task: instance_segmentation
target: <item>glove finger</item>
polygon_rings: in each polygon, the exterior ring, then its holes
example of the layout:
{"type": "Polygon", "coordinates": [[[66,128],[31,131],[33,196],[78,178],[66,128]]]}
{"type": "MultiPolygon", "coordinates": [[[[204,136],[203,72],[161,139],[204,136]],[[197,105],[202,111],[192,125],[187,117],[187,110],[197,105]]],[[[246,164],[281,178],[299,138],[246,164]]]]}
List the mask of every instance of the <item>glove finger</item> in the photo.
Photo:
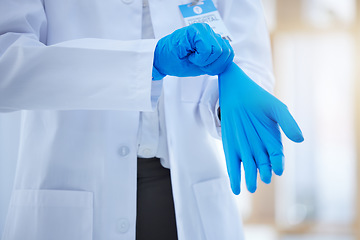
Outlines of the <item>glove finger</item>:
{"type": "Polygon", "coordinates": [[[232,123],[226,118],[221,120],[222,124],[221,131],[222,131],[222,135],[223,145],[226,161],[227,169],[231,185],[231,188],[234,194],[238,195],[240,193],[241,189],[240,185],[241,179],[241,161],[239,156],[238,153],[234,147],[236,143],[236,141],[234,138],[234,132],[230,129],[233,129],[231,127],[232,123]]]}
{"type": "MultiPolygon", "coordinates": [[[[280,131],[277,137],[269,134],[264,143],[267,149],[270,160],[272,167],[273,170],[276,175],[280,176],[283,174],[284,168],[284,163],[283,144],[282,146],[280,131]]],[[[265,134],[266,135],[269,133],[265,134]]]]}
{"type": "Polygon", "coordinates": [[[304,140],[303,135],[298,125],[293,117],[289,111],[286,105],[279,101],[279,103],[275,109],[276,120],[287,137],[291,140],[295,142],[301,142],[304,140]]]}
{"type": "Polygon", "coordinates": [[[251,148],[249,142],[246,130],[247,125],[243,122],[246,116],[240,109],[239,111],[235,111],[236,115],[234,120],[234,124],[233,128],[236,134],[235,138],[239,144],[238,147],[239,147],[240,157],[243,163],[245,174],[246,185],[249,192],[254,193],[257,188],[257,169],[255,161],[251,152],[251,148]]]}
{"type": "Polygon", "coordinates": [[[252,143],[249,145],[250,147],[253,155],[255,159],[255,162],[259,171],[261,179],[264,183],[269,184],[271,181],[272,174],[270,161],[269,156],[266,151],[265,147],[260,137],[259,133],[259,129],[256,124],[257,123],[252,120],[256,118],[255,117],[251,117],[251,115],[244,111],[242,115],[245,126],[244,129],[249,143],[252,143]]]}
{"type": "MultiPolygon", "coordinates": [[[[193,77],[206,74],[205,72],[196,66],[194,66],[191,62],[186,59],[183,62],[181,67],[174,67],[172,68],[174,73],[173,74],[172,76],[185,77],[193,77]]],[[[171,75],[170,73],[169,75],[171,75]]]]}
{"type": "Polygon", "coordinates": [[[234,53],[232,48],[228,40],[222,40],[223,44],[222,46],[223,50],[223,52],[219,58],[217,59],[212,63],[206,66],[201,68],[203,71],[210,75],[216,75],[220,74],[225,71],[225,70],[232,62],[234,58],[234,53]]]}
{"type": "Polygon", "coordinates": [[[270,163],[270,159],[268,154],[263,151],[259,151],[258,153],[254,154],[254,155],[257,160],[256,159],[257,166],[259,170],[260,177],[263,182],[267,184],[271,183],[272,173],[272,167],[270,163]]]}
{"type": "Polygon", "coordinates": [[[255,160],[250,155],[246,155],[248,156],[242,158],[243,163],[245,172],[245,175],[246,185],[249,192],[253,193],[256,191],[257,187],[257,168],[255,162],[255,160]]]}
{"type": "Polygon", "coordinates": [[[254,117],[254,121],[257,127],[259,133],[259,136],[263,143],[267,151],[268,156],[269,156],[272,168],[275,174],[281,176],[284,170],[284,163],[283,146],[281,140],[281,136],[279,128],[276,122],[272,121],[261,121],[254,117]]]}
{"type": "Polygon", "coordinates": [[[212,63],[217,59],[220,57],[223,52],[222,45],[217,36],[210,27],[206,27],[206,29],[205,30],[201,30],[198,34],[195,35],[194,42],[194,53],[190,54],[188,58],[190,62],[200,67],[203,67],[208,65],[212,63]]]}
{"type": "Polygon", "coordinates": [[[191,48],[190,44],[185,38],[177,39],[175,35],[180,35],[183,31],[183,29],[179,29],[172,34],[163,38],[158,41],[155,51],[154,56],[154,61],[153,65],[156,70],[154,75],[157,79],[160,79],[167,75],[182,77],[197,76],[205,74],[201,69],[190,62],[186,57],[192,52],[189,52],[191,48]]]}
{"type": "Polygon", "coordinates": [[[234,148],[229,143],[229,141],[224,140],[228,138],[227,134],[224,137],[223,135],[223,144],[226,161],[228,174],[230,180],[231,188],[234,194],[238,195],[239,194],[241,190],[240,186],[241,178],[241,161],[234,148]]]}
{"type": "Polygon", "coordinates": [[[212,63],[217,59],[220,57],[223,52],[223,51],[220,44],[214,39],[212,39],[207,42],[203,41],[200,41],[196,43],[196,47],[195,52],[189,55],[188,58],[190,62],[199,67],[203,67],[208,65],[212,63]]]}
{"type": "Polygon", "coordinates": [[[271,183],[272,173],[272,167],[270,158],[264,145],[261,140],[257,134],[258,133],[253,133],[250,135],[254,136],[251,138],[254,140],[250,140],[251,144],[252,151],[255,161],[256,165],[259,170],[260,177],[263,182],[267,184],[271,183]]]}

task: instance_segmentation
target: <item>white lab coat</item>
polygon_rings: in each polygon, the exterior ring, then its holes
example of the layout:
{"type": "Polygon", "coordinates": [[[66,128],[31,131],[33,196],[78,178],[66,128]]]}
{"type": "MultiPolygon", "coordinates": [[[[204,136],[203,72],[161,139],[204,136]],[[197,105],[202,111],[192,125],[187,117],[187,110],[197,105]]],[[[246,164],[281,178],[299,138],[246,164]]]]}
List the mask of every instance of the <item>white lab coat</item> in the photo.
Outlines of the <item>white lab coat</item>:
{"type": "MultiPolygon", "coordinates": [[[[151,79],[153,56],[156,40],[141,40],[142,0],[1,0],[0,8],[0,111],[11,111],[22,110],[21,143],[14,188],[2,240],[134,240],[136,217],[136,173],[137,135],[140,111],[151,111],[159,98],[159,93],[153,89],[151,79]]],[[[165,115],[173,191],[179,240],[233,240],[242,239],[242,225],[235,198],[231,192],[214,113],[218,95],[216,78],[203,76],[195,78],[183,78],[167,77],[163,80],[162,89],[164,95],[165,115]]],[[[219,0],[215,2],[234,39],[233,46],[237,56],[236,61],[254,80],[270,91],[273,83],[269,43],[260,0],[219,0]]],[[[160,38],[185,25],[177,5],[189,2],[184,0],[149,0],[152,22],[156,38],[160,38]]]]}

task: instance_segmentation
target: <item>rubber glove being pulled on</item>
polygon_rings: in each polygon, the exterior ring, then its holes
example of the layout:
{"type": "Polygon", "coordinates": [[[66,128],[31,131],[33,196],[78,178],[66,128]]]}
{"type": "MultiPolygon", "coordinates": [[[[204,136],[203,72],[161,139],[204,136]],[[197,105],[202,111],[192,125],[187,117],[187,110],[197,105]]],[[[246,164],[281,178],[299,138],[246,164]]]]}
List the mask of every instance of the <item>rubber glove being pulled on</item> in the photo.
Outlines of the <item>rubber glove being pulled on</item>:
{"type": "Polygon", "coordinates": [[[202,23],[196,23],[177,30],[159,40],[155,49],[153,67],[153,80],[159,80],[168,75],[182,77],[198,76],[204,74],[217,75],[223,72],[229,64],[233,61],[234,55],[233,49],[230,45],[228,40],[222,39],[220,35],[215,33],[208,24],[202,23]]]}
{"type": "Polygon", "coordinates": [[[236,194],[240,194],[241,166],[242,161],[245,172],[245,178],[247,187],[250,192],[255,192],[257,187],[257,169],[259,169],[261,180],[266,183],[270,183],[272,175],[272,169],[276,175],[282,175],[284,168],[284,162],[283,149],[279,127],[280,126],[288,138],[295,142],[302,142],[304,139],[301,131],[285,104],[263,89],[253,81],[233,62],[223,73],[219,75],[219,96],[221,115],[221,127],[223,144],[226,160],[227,168],[231,184],[232,191],[236,194]]]}

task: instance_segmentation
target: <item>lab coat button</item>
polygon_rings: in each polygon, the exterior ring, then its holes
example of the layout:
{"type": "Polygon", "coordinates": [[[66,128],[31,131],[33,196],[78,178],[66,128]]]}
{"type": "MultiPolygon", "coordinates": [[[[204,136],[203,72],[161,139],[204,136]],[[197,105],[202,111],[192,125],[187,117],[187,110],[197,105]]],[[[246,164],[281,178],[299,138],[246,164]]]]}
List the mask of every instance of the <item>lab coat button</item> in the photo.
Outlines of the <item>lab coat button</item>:
{"type": "Polygon", "coordinates": [[[151,149],[147,148],[146,148],[144,149],[143,149],[141,153],[142,153],[143,156],[148,157],[152,157],[153,154],[152,153],[151,149]]]}
{"type": "Polygon", "coordinates": [[[118,232],[121,233],[125,233],[129,230],[130,226],[130,224],[128,220],[124,218],[125,219],[119,219],[117,222],[116,227],[118,232]]]}
{"type": "Polygon", "coordinates": [[[134,1],[132,0],[122,0],[123,3],[128,4],[130,4],[134,1]]]}
{"type": "Polygon", "coordinates": [[[130,151],[129,147],[125,146],[121,146],[118,151],[118,152],[121,157],[124,157],[128,155],[130,151]]]}

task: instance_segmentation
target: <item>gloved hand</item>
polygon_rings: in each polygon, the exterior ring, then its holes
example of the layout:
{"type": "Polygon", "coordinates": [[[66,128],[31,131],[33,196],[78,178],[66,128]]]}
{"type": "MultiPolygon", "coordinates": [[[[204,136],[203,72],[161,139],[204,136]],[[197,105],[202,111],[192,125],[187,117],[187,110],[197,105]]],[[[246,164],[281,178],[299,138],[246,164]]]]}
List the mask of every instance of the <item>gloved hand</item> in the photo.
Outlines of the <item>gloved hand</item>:
{"type": "Polygon", "coordinates": [[[257,167],[259,170],[261,180],[266,183],[270,183],[272,175],[272,169],[276,175],[282,175],[284,168],[284,162],[283,149],[279,127],[280,126],[288,138],[295,142],[302,142],[304,139],[301,131],[285,104],[263,89],[249,78],[234,62],[223,73],[219,75],[219,96],[221,115],[221,127],[223,144],[226,160],[227,168],[232,190],[234,194],[240,194],[241,168],[241,161],[244,166],[246,183],[247,187],[250,192],[255,192],[257,187],[257,167]]]}
{"type": "Polygon", "coordinates": [[[220,35],[215,33],[208,24],[202,23],[196,23],[189,26],[176,30],[171,34],[164,37],[158,41],[154,54],[153,71],[153,80],[159,80],[168,75],[182,77],[197,76],[205,74],[214,75],[221,74],[232,61],[234,57],[234,53],[232,48],[227,40],[222,39],[220,35]]]}

